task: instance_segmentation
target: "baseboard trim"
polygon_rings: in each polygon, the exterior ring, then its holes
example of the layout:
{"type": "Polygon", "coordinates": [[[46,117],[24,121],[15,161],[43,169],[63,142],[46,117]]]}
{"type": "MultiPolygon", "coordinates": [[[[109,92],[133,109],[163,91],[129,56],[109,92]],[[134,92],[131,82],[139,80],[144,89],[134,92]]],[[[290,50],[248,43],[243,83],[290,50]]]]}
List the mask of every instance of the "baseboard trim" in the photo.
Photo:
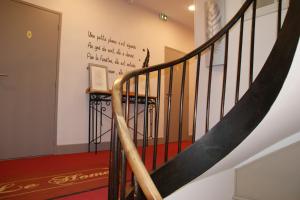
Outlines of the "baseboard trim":
{"type": "MultiPolygon", "coordinates": [[[[86,143],[82,144],[78,144],[62,145],[57,145],[55,149],[55,154],[60,155],[60,154],[64,154],[81,153],[88,152],[88,144],[86,143]]],[[[97,144],[97,150],[99,151],[110,150],[110,142],[102,142],[101,144],[97,144]]],[[[95,144],[91,144],[90,147],[90,152],[94,152],[96,147],[95,144]]],[[[158,144],[164,144],[164,138],[158,138],[158,144]]],[[[149,145],[153,145],[154,143],[153,139],[149,139],[148,142],[149,145]]],[[[143,142],[143,140],[138,140],[138,146],[142,146],[143,142]]]]}
{"type": "MultiPolygon", "coordinates": [[[[64,154],[81,153],[88,152],[88,146],[90,146],[86,143],[82,144],[78,144],[64,145],[57,145],[55,150],[55,154],[64,154]]],[[[100,144],[97,144],[97,150],[100,151],[109,150],[110,148],[110,142],[104,142],[100,144]]],[[[90,147],[90,152],[94,152],[96,147],[95,144],[91,144],[90,147]]]]}
{"type": "Polygon", "coordinates": [[[237,196],[235,196],[234,195],[233,200],[251,200],[249,199],[237,196]]]}

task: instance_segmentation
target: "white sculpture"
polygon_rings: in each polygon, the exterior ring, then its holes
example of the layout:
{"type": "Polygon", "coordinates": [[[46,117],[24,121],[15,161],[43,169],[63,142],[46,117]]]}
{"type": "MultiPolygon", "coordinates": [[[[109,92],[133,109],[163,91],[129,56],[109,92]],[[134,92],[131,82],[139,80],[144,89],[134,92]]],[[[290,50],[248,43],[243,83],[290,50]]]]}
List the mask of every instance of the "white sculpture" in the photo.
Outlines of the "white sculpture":
{"type": "Polygon", "coordinates": [[[206,30],[207,38],[209,39],[215,35],[222,27],[222,17],[219,5],[215,0],[208,0],[206,3],[206,22],[207,32],[206,30]]]}
{"type": "MultiPolygon", "coordinates": [[[[207,0],[205,3],[206,26],[206,34],[207,40],[211,38],[221,30],[224,24],[225,19],[224,4],[224,0],[207,0]]],[[[213,66],[223,66],[224,58],[224,39],[221,39],[215,43],[215,47],[214,56],[213,66]]],[[[208,55],[207,60],[207,64],[209,64],[210,56],[211,55],[208,55]]]]}

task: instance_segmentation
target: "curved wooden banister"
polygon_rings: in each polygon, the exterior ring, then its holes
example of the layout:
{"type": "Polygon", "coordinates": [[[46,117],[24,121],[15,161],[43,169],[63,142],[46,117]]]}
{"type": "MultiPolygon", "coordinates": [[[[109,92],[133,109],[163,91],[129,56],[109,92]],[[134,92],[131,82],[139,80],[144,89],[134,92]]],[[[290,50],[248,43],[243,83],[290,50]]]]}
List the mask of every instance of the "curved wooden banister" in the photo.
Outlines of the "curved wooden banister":
{"type": "Polygon", "coordinates": [[[122,94],[121,90],[123,83],[124,78],[119,78],[114,82],[112,98],[113,102],[114,119],[115,119],[117,125],[119,137],[127,158],[130,164],[139,184],[143,191],[147,199],[160,200],[162,198],[156,187],[153,182],[139,155],[135,146],[130,136],[130,132],[128,128],[123,114],[122,103],[122,94]]]}
{"type": "Polygon", "coordinates": [[[200,54],[221,38],[240,18],[250,6],[253,0],[247,0],[241,8],[233,18],[218,33],[205,43],[198,48],[183,57],[168,63],[161,64],[146,68],[143,68],[129,72],[124,75],[115,81],[113,87],[113,92],[112,96],[114,117],[117,125],[119,138],[124,149],[127,159],[129,162],[140,186],[142,189],[147,199],[162,199],[158,191],[150,177],[140,157],[130,136],[130,132],[127,126],[123,113],[121,92],[122,86],[126,80],[128,80],[133,77],[136,76],[161,69],[167,68],[167,67],[175,65],[193,57],[196,55],[200,54]]]}
{"type": "Polygon", "coordinates": [[[254,0],[247,0],[239,11],[227,25],[216,35],[198,48],[181,58],[171,62],[137,70],[131,71],[115,81],[113,88],[113,108],[115,123],[117,125],[118,135],[127,159],[142,190],[147,199],[161,199],[186,184],[206,171],[228,154],[248,136],[264,117],[275,100],[282,86],[290,67],[297,44],[299,38],[300,28],[296,19],[300,19],[300,2],[297,0],[292,0],[282,29],[270,55],[267,60],[262,70],[247,92],[237,103],[230,112],[225,115],[223,119],[204,136],[187,149],[158,169],[153,172],[150,177],[143,163],[133,142],[123,113],[122,102],[122,94],[123,84],[132,78],[142,74],[146,74],[173,66],[174,66],[200,54],[212,45],[228,32],[237,21],[240,20],[254,0]]]}

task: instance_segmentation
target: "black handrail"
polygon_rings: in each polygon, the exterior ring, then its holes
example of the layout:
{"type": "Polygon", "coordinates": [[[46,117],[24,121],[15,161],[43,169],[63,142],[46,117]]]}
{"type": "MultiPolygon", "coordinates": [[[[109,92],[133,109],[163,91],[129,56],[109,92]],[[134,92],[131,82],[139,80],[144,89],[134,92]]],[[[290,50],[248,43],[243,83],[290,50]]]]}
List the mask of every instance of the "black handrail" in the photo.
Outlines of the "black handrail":
{"type": "Polygon", "coordinates": [[[179,154],[173,159],[151,174],[152,178],[163,198],[167,196],[176,190],[202,174],[213,166],[227,155],[243,141],[254,129],[262,120],[269,110],[280,91],[291,66],[298,43],[300,32],[299,20],[300,18],[300,1],[296,0],[291,0],[290,6],[278,38],[269,56],[260,73],[252,84],[250,88],[229,113],[226,114],[223,119],[206,134],[187,149],[179,154]]]}
{"type": "Polygon", "coordinates": [[[173,66],[177,65],[196,56],[200,54],[210,47],[221,38],[230,30],[247,10],[250,6],[252,4],[253,0],[246,0],[246,1],[241,8],[231,20],[214,36],[202,45],[196,49],[192,51],[186,55],[180,58],[170,62],[165,63],[152,66],[147,68],[143,68],[131,71],[130,73],[124,74],[124,76],[122,76],[121,82],[122,84],[127,80],[131,79],[133,77],[144,74],[159,70],[160,70],[173,66]]]}

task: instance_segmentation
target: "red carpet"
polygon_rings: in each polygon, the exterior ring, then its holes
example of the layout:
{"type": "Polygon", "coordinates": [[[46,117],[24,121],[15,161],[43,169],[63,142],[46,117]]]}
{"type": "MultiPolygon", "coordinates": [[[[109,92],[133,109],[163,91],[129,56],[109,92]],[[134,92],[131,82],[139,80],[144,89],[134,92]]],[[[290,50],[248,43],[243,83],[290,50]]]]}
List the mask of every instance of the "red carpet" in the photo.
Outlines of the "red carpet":
{"type": "MultiPolygon", "coordinates": [[[[84,153],[64,155],[57,155],[40,157],[24,159],[4,161],[0,161],[0,199],[37,200],[53,198],[70,194],[92,190],[93,189],[107,186],[108,182],[108,173],[109,151],[103,151],[96,154],[92,153],[84,153]]],[[[151,170],[153,153],[153,145],[147,148],[146,164],[148,169],[151,170]]],[[[163,163],[164,146],[159,144],[158,149],[157,163],[159,164],[163,163]]],[[[107,196],[107,193],[105,189],[100,189],[101,192],[97,190],[84,193],[86,195],[90,195],[95,194],[97,197],[101,193],[102,197],[107,196]]],[[[177,144],[173,144],[169,145],[169,153],[170,157],[177,154],[177,144]]],[[[190,142],[183,142],[183,149],[190,144],[190,142]]],[[[73,197],[80,197],[84,194],[76,195],[73,197]]],[[[91,199],[93,198],[85,197],[82,199],[91,199]]],[[[72,197],[64,197],[69,199],[72,197]]]]}
{"type": "Polygon", "coordinates": [[[106,186],[107,184],[109,154],[108,150],[97,154],[91,153],[85,153],[65,155],[60,155],[40,157],[16,160],[2,161],[0,163],[0,199],[22,199],[26,200],[45,199],[63,195],[70,194],[75,192],[84,191],[102,186],[106,186]]]}
{"type": "Polygon", "coordinates": [[[69,196],[67,197],[57,199],[59,200],[106,200],[108,196],[108,188],[106,187],[107,188],[103,188],[87,192],[82,193],[69,196]]]}

